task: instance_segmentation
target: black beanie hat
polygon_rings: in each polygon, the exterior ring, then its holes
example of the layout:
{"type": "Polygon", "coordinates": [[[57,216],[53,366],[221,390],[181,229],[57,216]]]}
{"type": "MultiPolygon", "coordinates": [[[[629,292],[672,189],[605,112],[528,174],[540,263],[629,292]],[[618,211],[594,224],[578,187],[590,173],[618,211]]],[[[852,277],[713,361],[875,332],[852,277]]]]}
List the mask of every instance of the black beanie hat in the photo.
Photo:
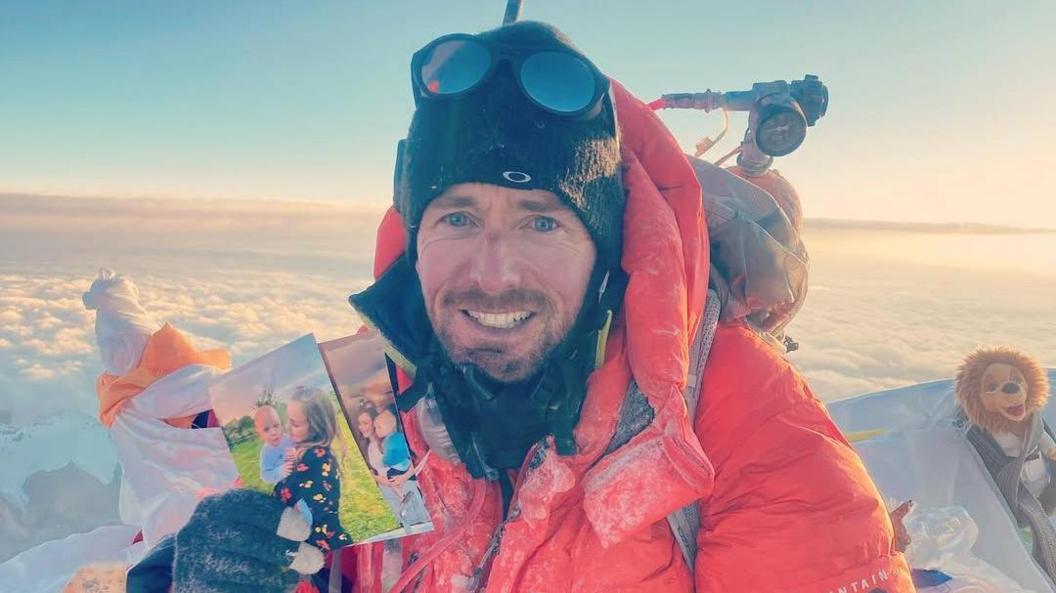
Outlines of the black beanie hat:
{"type": "MultiPolygon", "coordinates": [[[[397,163],[397,184],[394,202],[403,219],[408,240],[407,253],[414,260],[418,225],[429,203],[449,187],[461,183],[487,183],[518,189],[541,189],[554,193],[579,216],[595,243],[598,263],[605,269],[619,269],[625,196],[620,179],[619,143],[614,131],[615,112],[609,96],[603,98],[603,108],[592,118],[584,120],[552,114],[536,106],[522,93],[507,62],[503,62],[482,86],[459,96],[420,100],[397,163]]],[[[523,21],[478,34],[486,42],[508,46],[569,51],[585,58],[559,30],[543,23],[523,21]]]]}

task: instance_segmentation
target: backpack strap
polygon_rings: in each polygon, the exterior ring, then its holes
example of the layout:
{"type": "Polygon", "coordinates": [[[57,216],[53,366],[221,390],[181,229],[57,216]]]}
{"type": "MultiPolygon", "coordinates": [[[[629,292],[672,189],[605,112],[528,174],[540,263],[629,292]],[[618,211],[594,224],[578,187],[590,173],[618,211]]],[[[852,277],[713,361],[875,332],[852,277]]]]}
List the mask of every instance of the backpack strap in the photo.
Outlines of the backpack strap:
{"type": "MultiPolygon", "coordinates": [[[[700,322],[690,350],[690,362],[684,394],[690,422],[694,420],[701,389],[704,371],[714,338],[721,310],[721,306],[716,292],[709,289],[704,313],[700,322]]],[[[692,572],[694,568],[697,549],[697,536],[700,526],[699,503],[694,502],[669,515],[668,521],[681,549],[687,565],[692,572]]]]}
{"type": "MultiPolygon", "coordinates": [[[[721,304],[716,292],[709,288],[704,312],[689,350],[690,358],[684,397],[690,422],[694,419],[702,385],[704,370],[713,341],[721,312],[721,304]]],[[[627,443],[633,436],[641,432],[654,418],[654,411],[634,381],[632,380],[621,408],[620,416],[612,439],[604,454],[608,455],[627,443]]],[[[679,544],[688,567],[692,570],[696,555],[696,540],[700,524],[698,503],[692,503],[669,515],[668,520],[674,535],[679,544]]]]}
{"type": "MultiPolygon", "coordinates": [[[[966,436],[978,453],[1016,519],[1030,528],[1033,535],[1033,557],[1050,578],[1056,578],[1056,532],[1041,501],[1021,483],[1021,471],[1028,455],[1036,448],[1046,428],[1040,414],[1035,413],[1032,418],[1019,455],[1015,458],[1009,458],[992,436],[970,423],[966,436]]],[[[1042,498],[1050,498],[1053,485],[1051,481],[1042,494],[1042,498]]]]}

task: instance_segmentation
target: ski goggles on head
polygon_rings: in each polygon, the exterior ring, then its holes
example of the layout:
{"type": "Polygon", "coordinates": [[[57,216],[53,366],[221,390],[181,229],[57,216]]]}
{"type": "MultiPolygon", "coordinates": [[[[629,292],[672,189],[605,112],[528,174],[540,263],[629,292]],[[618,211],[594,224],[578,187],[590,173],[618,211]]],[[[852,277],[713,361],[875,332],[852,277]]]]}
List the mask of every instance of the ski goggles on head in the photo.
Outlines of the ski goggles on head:
{"type": "Polygon", "coordinates": [[[514,78],[525,96],[541,109],[557,115],[588,119],[600,112],[602,100],[609,90],[609,80],[587,59],[575,53],[558,48],[536,48],[490,43],[476,36],[465,34],[452,34],[437,38],[415,53],[412,59],[411,70],[416,106],[421,99],[433,99],[457,96],[472,91],[490,78],[499,64],[504,61],[510,65],[514,78]]]}

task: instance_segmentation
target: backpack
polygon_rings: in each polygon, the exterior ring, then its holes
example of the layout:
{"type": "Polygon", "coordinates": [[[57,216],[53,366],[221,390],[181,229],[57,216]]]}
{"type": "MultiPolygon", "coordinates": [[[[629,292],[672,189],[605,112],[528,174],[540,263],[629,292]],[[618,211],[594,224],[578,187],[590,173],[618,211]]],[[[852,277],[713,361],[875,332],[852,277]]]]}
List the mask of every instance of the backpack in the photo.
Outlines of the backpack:
{"type": "Polygon", "coordinates": [[[694,157],[687,157],[702,188],[703,204],[709,236],[711,265],[708,285],[716,292],[721,305],[721,322],[743,320],[782,352],[794,350],[793,342],[786,340],[783,331],[802,306],[807,292],[809,257],[800,236],[799,226],[788,218],[790,214],[798,217],[798,200],[789,184],[773,172],[760,179],[760,184],[786,187],[791,195],[782,198],[790,203],[783,206],[767,191],[731,171],[694,157]]]}

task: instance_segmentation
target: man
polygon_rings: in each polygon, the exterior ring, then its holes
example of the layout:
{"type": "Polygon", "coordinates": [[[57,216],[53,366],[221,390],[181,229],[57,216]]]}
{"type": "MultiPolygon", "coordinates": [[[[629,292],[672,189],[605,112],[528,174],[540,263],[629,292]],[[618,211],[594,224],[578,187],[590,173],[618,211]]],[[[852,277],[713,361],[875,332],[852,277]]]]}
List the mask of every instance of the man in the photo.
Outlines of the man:
{"type": "MultiPolygon", "coordinates": [[[[416,54],[411,68],[417,109],[400,156],[396,203],[379,230],[375,285],[350,299],[361,315],[386,338],[403,377],[399,402],[415,459],[433,451],[419,479],[437,531],[400,540],[401,552],[356,547],[356,590],[591,592],[659,591],[825,593],[840,591],[901,593],[913,591],[903,557],[892,547],[892,526],[876,491],[855,454],[796,372],[746,326],[721,324],[715,331],[699,403],[690,418],[683,397],[690,345],[700,324],[708,282],[708,251],[699,186],[677,144],[647,107],[601,75],[558,31],[538,23],[520,23],[478,35],[441,37],[416,54]],[[679,542],[665,517],[698,500],[702,523],[694,542],[679,542]],[[698,545],[694,559],[679,544],[698,545]]],[[[246,585],[285,587],[277,567],[291,561],[304,572],[319,564],[310,550],[272,535],[280,512],[250,493],[238,492],[207,500],[176,541],[176,591],[241,591],[246,585]],[[238,563],[232,542],[247,541],[249,532],[261,542],[249,569],[238,563]]],[[[290,536],[288,512],[278,530],[290,536]]]]}

